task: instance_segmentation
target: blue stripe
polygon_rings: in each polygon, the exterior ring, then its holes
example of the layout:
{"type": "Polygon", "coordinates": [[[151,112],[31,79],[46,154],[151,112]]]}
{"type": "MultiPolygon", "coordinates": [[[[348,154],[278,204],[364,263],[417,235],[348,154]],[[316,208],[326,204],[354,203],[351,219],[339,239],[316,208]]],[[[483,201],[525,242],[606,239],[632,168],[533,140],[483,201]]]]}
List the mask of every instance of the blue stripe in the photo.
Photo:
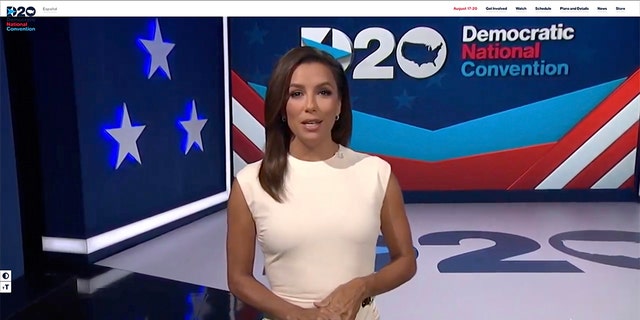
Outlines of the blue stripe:
{"type": "Polygon", "coordinates": [[[251,82],[248,82],[249,86],[264,100],[266,96],[266,87],[261,85],[256,84],[251,82]]]}
{"type": "MultiPolygon", "coordinates": [[[[359,151],[425,161],[438,161],[541,144],[556,142],[580,121],[617,87],[626,79],[623,78],[531,104],[433,131],[382,118],[357,111],[353,112],[354,131],[367,133],[354,135],[350,146],[359,151]],[[402,140],[409,143],[397,143],[402,140]]],[[[257,93],[264,92],[264,87],[252,84],[257,93]]]]}
{"type": "Polygon", "coordinates": [[[384,254],[389,253],[389,249],[387,247],[383,247],[377,246],[376,249],[376,254],[384,254]]]}
{"type": "Polygon", "coordinates": [[[620,79],[596,86],[470,121],[434,131],[428,130],[354,111],[354,131],[368,133],[353,135],[351,147],[360,151],[426,161],[437,161],[529,146],[546,143],[556,142],[590,112],[625,79],[620,79]],[[397,143],[402,140],[409,143],[397,143]]]}
{"type": "Polygon", "coordinates": [[[302,40],[305,45],[311,47],[322,50],[328,53],[333,57],[336,59],[338,59],[349,56],[351,52],[349,52],[332,47],[309,39],[303,38],[302,40]]]}

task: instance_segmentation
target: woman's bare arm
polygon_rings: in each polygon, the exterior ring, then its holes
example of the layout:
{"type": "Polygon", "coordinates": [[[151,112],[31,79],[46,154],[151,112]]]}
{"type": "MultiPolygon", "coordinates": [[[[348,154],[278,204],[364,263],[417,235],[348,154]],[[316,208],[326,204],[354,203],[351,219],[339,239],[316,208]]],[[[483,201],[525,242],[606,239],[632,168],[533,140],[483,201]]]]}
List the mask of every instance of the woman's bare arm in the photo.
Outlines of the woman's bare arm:
{"type": "Polygon", "coordinates": [[[232,294],[240,300],[265,313],[278,319],[287,319],[288,315],[295,313],[301,308],[287,302],[273,293],[261,283],[254,278],[253,272],[255,253],[256,230],[254,221],[239,184],[234,181],[228,202],[227,215],[227,278],[229,288],[232,294]]]}
{"type": "Polygon", "coordinates": [[[373,296],[381,294],[391,290],[410,280],[415,274],[417,269],[416,262],[416,258],[413,246],[411,232],[404,206],[404,202],[399,184],[396,177],[392,173],[389,181],[381,212],[381,230],[390,254],[390,263],[382,268],[378,272],[365,277],[367,296],[373,296]]]}

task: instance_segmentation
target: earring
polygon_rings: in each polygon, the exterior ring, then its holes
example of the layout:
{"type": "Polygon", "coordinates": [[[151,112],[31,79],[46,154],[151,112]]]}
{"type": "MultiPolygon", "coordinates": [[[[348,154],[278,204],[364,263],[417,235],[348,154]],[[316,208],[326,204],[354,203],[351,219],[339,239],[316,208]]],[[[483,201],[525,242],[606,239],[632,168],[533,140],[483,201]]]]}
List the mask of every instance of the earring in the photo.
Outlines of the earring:
{"type": "Polygon", "coordinates": [[[338,121],[340,117],[339,113],[337,116],[336,114],[335,120],[338,121]]]}
{"type": "Polygon", "coordinates": [[[286,117],[284,116],[282,116],[281,120],[282,122],[286,122],[286,117]]]}

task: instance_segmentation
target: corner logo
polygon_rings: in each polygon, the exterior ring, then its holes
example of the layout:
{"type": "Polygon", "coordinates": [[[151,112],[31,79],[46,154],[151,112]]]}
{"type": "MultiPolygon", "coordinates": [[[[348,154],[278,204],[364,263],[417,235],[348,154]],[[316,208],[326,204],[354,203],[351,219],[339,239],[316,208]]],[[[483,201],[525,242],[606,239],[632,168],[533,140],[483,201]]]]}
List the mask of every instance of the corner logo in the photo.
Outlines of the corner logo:
{"type": "Polygon", "coordinates": [[[352,43],[349,37],[341,31],[335,28],[319,27],[301,27],[301,46],[309,46],[319,49],[328,53],[341,63],[345,71],[352,62],[352,43]]]}
{"type": "Polygon", "coordinates": [[[35,16],[36,12],[36,10],[33,6],[26,7],[18,6],[20,7],[7,6],[6,13],[7,11],[7,17],[31,17],[35,16]]]}

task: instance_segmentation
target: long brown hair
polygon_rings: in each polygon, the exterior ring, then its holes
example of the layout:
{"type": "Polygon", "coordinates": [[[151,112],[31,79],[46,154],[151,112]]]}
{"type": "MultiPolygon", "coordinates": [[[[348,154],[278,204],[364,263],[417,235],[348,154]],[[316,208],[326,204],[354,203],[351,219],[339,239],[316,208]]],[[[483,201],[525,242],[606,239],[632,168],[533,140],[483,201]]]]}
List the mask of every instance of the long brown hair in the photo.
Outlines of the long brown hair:
{"type": "Polygon", "coordinates": [[[341,64],[326,52],[307,46],[292,49],[282,56],[276,65],[269,80],[265,100],[265,128],[266,142],[264,154],[259,172],[259,180],[262,187],[275,201],[282,202],[282,194],[284,190],[284,179],[287,169],[287,160],[292,134],[287,122],[282,120],[286,113],[286,107],[289,97],[289,88],[292,75],[294,71],[300,64],[315,62],[320,63],[328,67],[333,75],[341,101],[341,108],[339,120],[335,122],[331,132],[333,141],[348,147],[352,132],[352,114],[349,90],[347,78],[341,64]]]}

